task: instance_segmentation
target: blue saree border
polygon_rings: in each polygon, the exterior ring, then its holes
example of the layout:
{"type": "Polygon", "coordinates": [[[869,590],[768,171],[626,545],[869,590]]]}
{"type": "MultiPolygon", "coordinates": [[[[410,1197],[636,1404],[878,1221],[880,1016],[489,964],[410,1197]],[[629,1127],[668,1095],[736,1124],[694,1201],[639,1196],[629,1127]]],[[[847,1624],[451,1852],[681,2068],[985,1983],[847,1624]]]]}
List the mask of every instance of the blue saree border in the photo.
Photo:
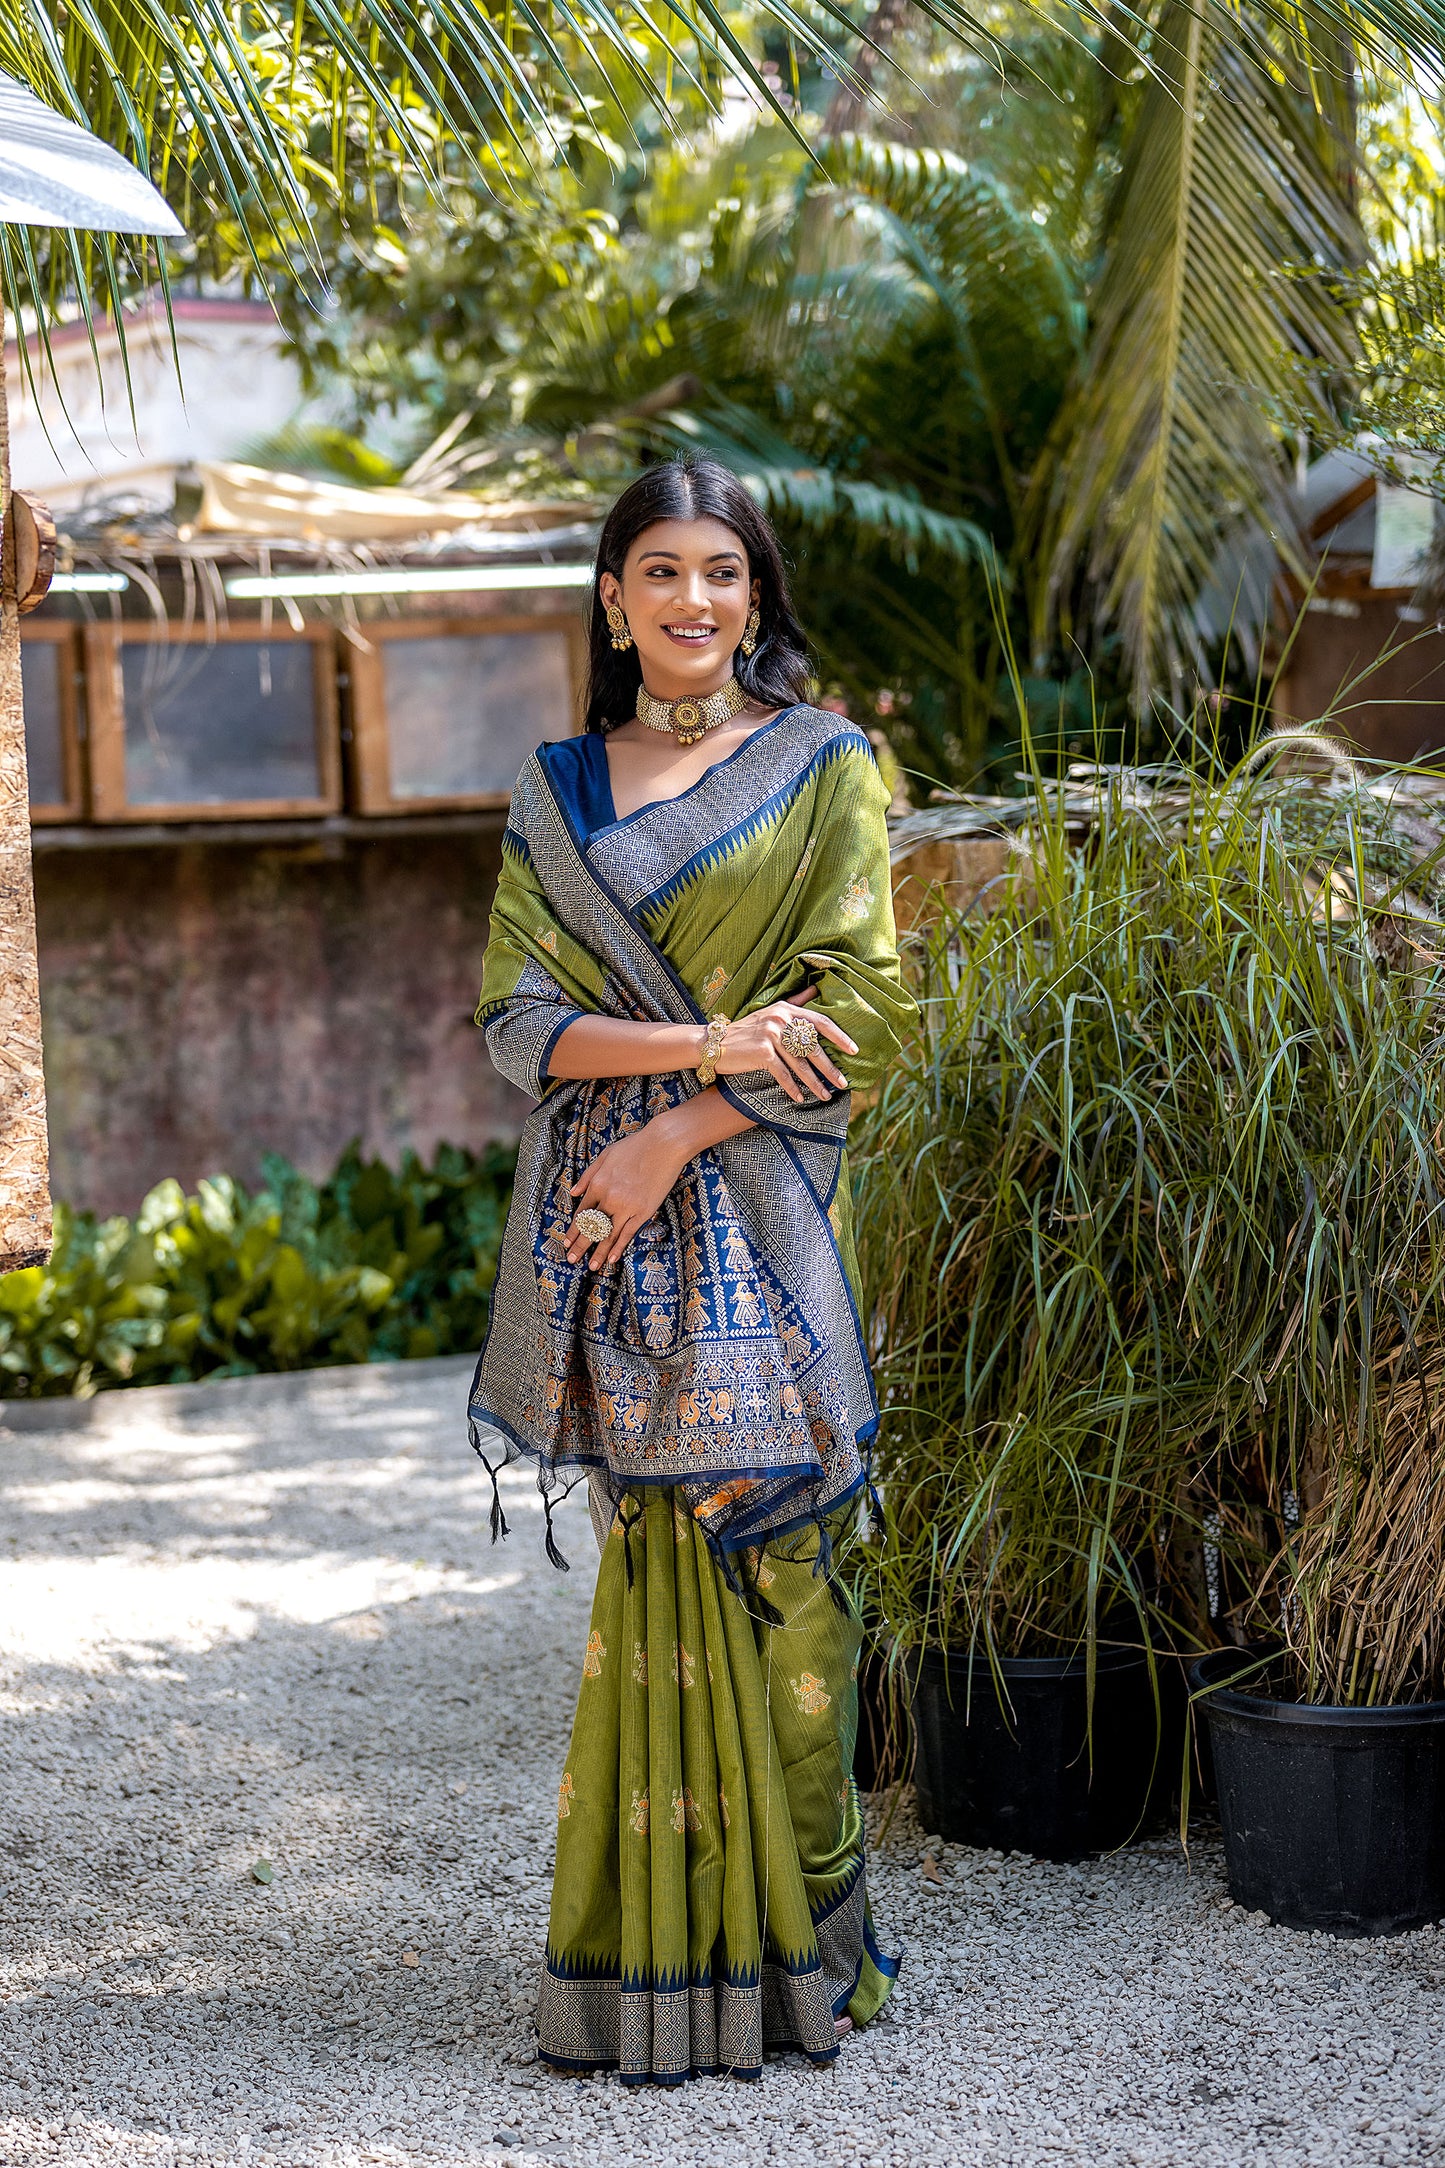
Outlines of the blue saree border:
{"type": "Polygon", "coordinates": [[[683,887],[698,874],[721,862],[730,852],[755,838],[816,772],[826,768],[846,754],[861,750],[876,766],[876,756],[861,733],[852,736],[841,731],[810,755],[807,763],[740,822],[692,855],[662,886],[639,899],[637,911],[658,911],[671,902],[683,887]]]}
{"type": "Polygon", "coordinates": [[[678,972],[615,890],[588,858],[586,841],[580,834],[548,764],[538,755],[537,760],[538,771],[569,838],[579,863],[586,874],[643,944],[652,960],[661,968],[672,987],[685,1003],[693,1021],[706,1022],[705,1017],[678,972]]]}
{"type": "MultiPolygon", "coordinates": [[[[714,1085],[726,1102],[757,1126],[770,1129],[785,1141],[791,1139],[827,1146],[840,1156],[846,1147],[827,1135],[793,1126],[752,1108],[729,1086],[725,1077],[717,1077],[714,1085]]],[[[834,1102],[818,1100],[817,1105],[823,1106],[834,1102]]],[[[817,1192],[809,1184],[810,1189],[816,1200],[817,1192]]]]}
{"type": "Polygon", "coordinates": [[[551,1056],[562,1035],[570,1026],[589,1012],[573,1007],[564,1016],[547,1038],[539,1052],[537,1066],[539,1080],[545,1084],[559,1080],[550,1079],[549,1068],[551,1056]]]}
{"type": "MultiPolygon", "coordinates": [[[[628,826],[663,804],[677,804],[683,802],[755,745],[768,736],[789,716],[809,704],[795,701],[759,727],[728,755],[710,765],[696,781],[671,800],[652,800],[623,816],[617,816],[611,791],[610,766],[605,767],[609,800],[612,807],[613,819],[590,831],[589,840],[628,826]]],[[[582,733],[584,739],[591,737],[602,746],[605,764],[605,733],[582,733]]]]}
{"type": "MultiPolygon", "coordinates": [[[[522,1457],[541,1466],[543,1458],[535,1444],[522,1437],[506,1418],[474,1396],[491,1329],[489,1324],[473,1375],[473,1390],[467,1406],[473,1423],[493,1429],[511,1442],[522,1457]]],[[[799,1471],[795,1464],[769,1470],[750,1462],[731,1471],[707,1471],[706,1481],[720,1484],[748,1474],[770,1483],[788,1475],[797,1478],[788,1491],[773,1494],[771,1504],[774,1510],[796,1490],[818,1483],[822,1467],[799,1471]]],[[[858,1475],[827,1509],[829,1516],[841,1511],[862,1494],[869,1480],[872,1444],[882,1418],[876,1414],[856,1433],[853,1443],[863,1462],[858,1475]]],[[[631,1476],[621,1485],[624,1491],[677,1488],[685,1482],[704,1479],[681,1468],[652,1476],[631,1476]]],[[[706,1538],[725,1554],[745,1549],[758,1539],[746,1523],[730,1525],[725,1537],[706,1538]]],[[[583,1471],[611,1472],[605,1456],[576,1453],[551,1465],[583,1471]]],[[[816,1516],[810,1512],[768,1527],[767,1540],[780,1539],[815,1524],[816,1516]]]]}

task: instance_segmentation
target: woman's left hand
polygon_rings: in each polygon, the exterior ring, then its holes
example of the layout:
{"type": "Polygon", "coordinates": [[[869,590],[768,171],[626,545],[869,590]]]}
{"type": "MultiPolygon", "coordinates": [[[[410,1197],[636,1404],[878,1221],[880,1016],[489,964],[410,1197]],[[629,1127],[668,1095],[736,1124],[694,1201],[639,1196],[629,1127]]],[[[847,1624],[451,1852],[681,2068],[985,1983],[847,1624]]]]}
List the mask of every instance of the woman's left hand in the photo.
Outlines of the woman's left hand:
{"type": "MultiPolygon", "coordinates": [[[[570,1187],[577,1213],[590,1206],[606,1212],[613,1222],[611,1233],[598,1242],[590,1262],[592,1270],[605,1271],[618,1260],[640,1227],[654,1217],[688,1160],[664,1143],[655,1122],[604,1147],[582,1177],[570,1187]]],[[[575,1264],[590,1246],[587,1236],[576,1229],[575,1218],[565,1247],[568,1261],[575,1264]]]]}

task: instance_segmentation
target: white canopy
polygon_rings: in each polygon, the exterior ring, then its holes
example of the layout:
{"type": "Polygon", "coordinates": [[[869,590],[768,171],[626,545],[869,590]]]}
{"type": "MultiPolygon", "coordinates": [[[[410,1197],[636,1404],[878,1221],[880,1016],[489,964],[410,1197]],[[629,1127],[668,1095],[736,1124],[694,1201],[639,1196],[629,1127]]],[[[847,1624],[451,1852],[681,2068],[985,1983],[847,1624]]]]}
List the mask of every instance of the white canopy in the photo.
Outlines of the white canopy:
{"type": "Polygon", "coordinates": [[[148,178],[115,149],[45,104],[11,76],[0,74],[0,222],[181,237],[185,230],[148,178]]]}
{"type": "Polygon", "coordinates": [[[353,486],[317,477],[289,474],[231,462],[201,462],[202,501],[196,532],[273,538],[285,537],[314,542],[401,543],[476,528],[523,535],[570,525],[594,515],[597,508],[587,502],[547,501],[499,503],[457,492],[441,492],[431,496],[398,488],[353,486]]]}

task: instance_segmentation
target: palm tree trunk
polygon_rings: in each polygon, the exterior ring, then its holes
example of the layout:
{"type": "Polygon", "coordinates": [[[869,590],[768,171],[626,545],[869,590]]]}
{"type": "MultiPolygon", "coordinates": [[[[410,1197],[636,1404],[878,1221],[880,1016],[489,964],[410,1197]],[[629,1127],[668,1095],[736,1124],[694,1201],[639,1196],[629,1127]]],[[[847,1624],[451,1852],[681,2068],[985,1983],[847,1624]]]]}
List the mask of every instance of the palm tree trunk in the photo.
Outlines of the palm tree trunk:
{"type": "Polygon", "coordinates": [[[0,1272],[46,1261],[51,1251],[51,1211],[48,1183],[48,1155],[26,761],[20,670],[20,640],[9,510],[10,482],[4,354],[4,310],[0,305],[0,513],[4,514],[5,543],[0,553],[0,1272]]]}

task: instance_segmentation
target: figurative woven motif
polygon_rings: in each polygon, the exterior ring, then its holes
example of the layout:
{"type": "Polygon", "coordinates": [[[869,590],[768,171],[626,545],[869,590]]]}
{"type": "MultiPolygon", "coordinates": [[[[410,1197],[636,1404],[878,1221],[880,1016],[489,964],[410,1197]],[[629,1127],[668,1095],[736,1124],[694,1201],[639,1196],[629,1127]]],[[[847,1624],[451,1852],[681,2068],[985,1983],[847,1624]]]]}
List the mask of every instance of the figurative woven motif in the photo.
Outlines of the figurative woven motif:
{"type": "Polygon", "coordinates": [[[768,2048],[796,2048],[820,2064],[837,2055],[835,2018],[846,2011],[862,2024],[882,2007],[898,1965],[876,1943],[867,1906],[862,1817],[851,1771],[858,1708],[852,1673],[862,1633],[856,1611],[817,1573],[818,1532],[767,1552],[780,1624],[763,1624],[726,1583],[700,1527],[676,1541],[673,1495],[651,1491],[642,1506],[628,1501],[603,1548],[591,1630],[608,1647],[621,1639],[652,1653],[644,1677],[584,1673],[567,1761],[576,1787],[558,1833],[557,1867],[538,2020],[541,2058],[569,2071],[616,2066],[627,2083],[672,2083],[715,2070],[754,2076],[768,2048]],[[689,1692],[664,1652],[706,1652],[709,1692],[689,1692]],[[807,1685],[802,1696],[782,1686],[787,1675],[807,1685]]]}
{"type": "Polygon", "coordinates": [[[629,1134],[681,1093],[673,1079],[627,1079],[574,1099],[559,1178],[545,1198],[532,1244],[540,1320],[531,1375],[519,1397],[520,1414],[528,1428],[553,1427],[558,1459],[585,1461],[602,1457],[619,1477],[646,1480],[666,1468],[675,1479],[705,1470],[815,1468],[849,1418],[843,1383],[818,1324],[778,1276],[759,1241],[748,1235],[715,1155],[706,1152],[686,1171],[655,1220],[642,1229],[618,1267],[603,1276],[567,1259],[566,1242],[573,1211],[570,1184],[611,1137],[629,1134]]]}
{"type": "Polygon", "coordinates": [[[507,1457],[533,1456],[547,1488],[567,1466],[604,1473],[614,1500],[639,1484],[686,1482],[715,1540],[732,1549],[826,1513],[857,1489],[878,1411],[858,1321],[844,1159],[849,1093],[797,1106],[766,1073],[719,1079],[719,1089],[757,1125],[695,1159],[617,1266],[603,1276],[565,1257],[574,1182],[603,1150],[698,1088],[693,1074],[602,1081],[551,1080],[547,1057],[570,1022],[587,1013],[700,1024],[722,986],[734,1017],[811,984],[814,1014],[834,1017],[860,1048],[841,1062],[852,1085],[876,1082],[915,1014],[900,979],[889,896],[885,792],[866,738],[838,717],[799,707],[766,726],[684,795],[616,821],[601,738],[542,747],[524,769],[513,797],[478,1016],[499,1069],[542,1099],[526,1126],[473,1400],[474,1419],[504,1433],[507,1457]]]}
{"type": "Polygon", "coordinates": [[[864,875],[857,875],[845,888],[839,901],[840,914],[849,923],[856,923],[867,920],[874,901],[868,878],[864,875]]]}

